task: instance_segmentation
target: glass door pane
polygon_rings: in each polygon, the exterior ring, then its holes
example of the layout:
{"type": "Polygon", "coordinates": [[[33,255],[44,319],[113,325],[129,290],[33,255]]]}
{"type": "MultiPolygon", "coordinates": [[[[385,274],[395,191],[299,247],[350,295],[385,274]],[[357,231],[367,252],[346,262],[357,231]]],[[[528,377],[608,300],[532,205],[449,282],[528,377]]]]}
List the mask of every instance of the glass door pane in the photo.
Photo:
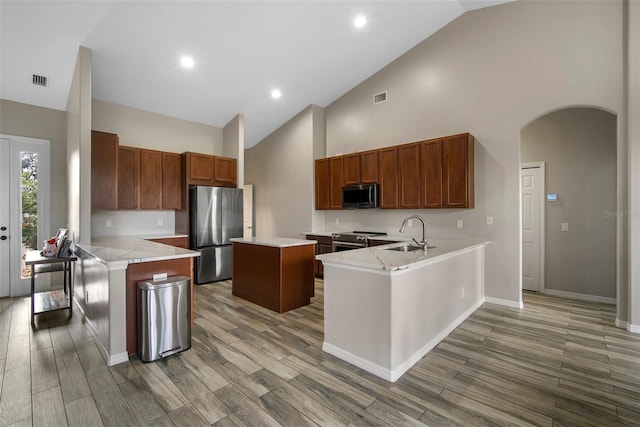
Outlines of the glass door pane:
{"type": "Polygon", "coordinates": [[[39,212],[38,199],[38,174],[39,156],[37,152],[30,152],[20,151],[21,173],[21,216],[22,220],[21,233],[21,240],[22,244],[21,255],[21,266],[22,278],[28,278],[32,275],[29,267],[25,266],[24,259],[27,250],[34,250],[39,248],[38,235],[38,216],[39,212]]]}

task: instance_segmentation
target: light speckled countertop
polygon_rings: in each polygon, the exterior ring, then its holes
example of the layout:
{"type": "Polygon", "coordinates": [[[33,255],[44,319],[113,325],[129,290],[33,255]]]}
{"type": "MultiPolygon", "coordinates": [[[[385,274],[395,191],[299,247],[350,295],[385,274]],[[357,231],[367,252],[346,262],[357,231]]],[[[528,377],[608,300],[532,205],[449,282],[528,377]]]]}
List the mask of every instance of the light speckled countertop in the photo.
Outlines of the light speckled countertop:
{"type": "Polygon", "coordinates": [[[158,261],[172,259],[195,257],[200,256],[200,252],[149,241],[148,239],[183,237],[187,237],[184,235],[164,235],[162,236],[115,237],[104,237],[92,239],[91,244],[78,244],[76,245],[108,264],[113,263],[134,263],[158,261]]]}
{"type": "Polygon", "coordinates": [[[235,238],[229,239],[233,242],[252,244],[264,246],[279,247],[286,247],[306,245],[311,245],[317,242],[313,240],[298,239],[278,237],[253,237],[249,239],[239,238],[235,238]]]}
{"type": "Polygon", "coordinates": [[[393,243],[385,245],[318,255],[315,258],[326,263],[340,264],[348,266],[361,267],[379,270],[386,270],[391,271],[400,270],[427,263],[436,262],[451,256],[484,246],[491,242],[483,241],[442,239],[429,239],[429,244],[436,247],[425,252],[421,250],[406,252],[387,250],[390,248],[411,243],[408,239],[403,242],[393,243]]]}

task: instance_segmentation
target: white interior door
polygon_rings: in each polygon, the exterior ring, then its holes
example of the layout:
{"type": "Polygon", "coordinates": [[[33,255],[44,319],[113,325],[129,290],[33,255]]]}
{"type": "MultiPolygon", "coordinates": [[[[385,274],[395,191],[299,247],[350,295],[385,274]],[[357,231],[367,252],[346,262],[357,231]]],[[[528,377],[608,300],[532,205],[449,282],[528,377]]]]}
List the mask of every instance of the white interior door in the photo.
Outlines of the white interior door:
{"type": "Polygon", "coordinates": [[[9,196],[10,192],[10,140],[4,137],[0,139],[0,297],[4,297],[9,296],[10,290],[10,236],[10,200],[9,196]]]}
{"type": "MultiPolygon", "coordinates": [[[[45,238],[50,237],[50,143],[46,140],[7,135],[0,135],[1,146],[0,171],[0,222],[0,228],[7,227],[5,240],[0,240],[0,264],[2,268],[0,275],[0,296],[15,296],[28,295],[30,291],[30,270],[24,266],[24,252],[29,249],[41,249],[45,238]]],[[[49,275],[44,275],[43,280],[36,280],[38,291],[49,287],[49,275]]]]}
{"type": "Polygon", "coordinates": [[[253,184],[248,184],[243,186],[243,238],[248,239],[253,236],[253,184]]]}
{"type": "Polygon", "coordinates": [[[540,292],[544,289],[543,233],[543,196],[544,192],[543,177],[543,171],[541,167],[523,167],[521,169],[522,208],[522,289],[540,292]]]}

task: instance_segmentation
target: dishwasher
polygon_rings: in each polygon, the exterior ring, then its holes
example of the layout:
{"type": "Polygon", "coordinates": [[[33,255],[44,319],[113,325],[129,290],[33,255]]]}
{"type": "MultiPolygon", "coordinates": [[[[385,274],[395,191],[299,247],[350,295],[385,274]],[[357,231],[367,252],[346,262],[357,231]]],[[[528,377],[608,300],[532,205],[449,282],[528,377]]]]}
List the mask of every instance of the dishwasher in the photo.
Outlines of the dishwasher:
{"type": "Polygon", "coordinates": [[[152,362],[178,353],[191,348],[191,317],[190,278],[183,276],[173,276],[162,280],[150,280],[138,282],[137,296],[138,304],[138,357],[144,362],[152,362]]]}

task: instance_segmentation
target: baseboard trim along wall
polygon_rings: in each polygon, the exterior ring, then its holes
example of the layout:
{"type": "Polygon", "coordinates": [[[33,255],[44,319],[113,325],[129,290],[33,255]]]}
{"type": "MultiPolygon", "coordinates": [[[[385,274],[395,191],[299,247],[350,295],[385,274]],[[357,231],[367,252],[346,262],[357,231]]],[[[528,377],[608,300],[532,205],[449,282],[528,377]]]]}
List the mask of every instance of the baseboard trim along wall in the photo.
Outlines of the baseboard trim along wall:
{"type": "Polygon", "coordinates": [[[580,300],[590,302],[603,303],[607,304],[616,305],[616,299],[614,298],[604,297],[592,295],[577,293],[556,290],[550,289],[545,289],[543,294],[547,295],[570,299],[580,300]]]}
{"type": "Polygon", "coordinates": [[[508,307],[522,309],[523,307],[523,303],[522,299],[519,301],[514,301],[501,299],[497,298],[488,297],[484,297],[485,302],[493,304],[495,304],[508,307]]]}
{"type": "Polygon", "coordinates": [[[627,324],[627,330],[632,333],[636,334],[640,334],[640,325],[627,324]]]}

